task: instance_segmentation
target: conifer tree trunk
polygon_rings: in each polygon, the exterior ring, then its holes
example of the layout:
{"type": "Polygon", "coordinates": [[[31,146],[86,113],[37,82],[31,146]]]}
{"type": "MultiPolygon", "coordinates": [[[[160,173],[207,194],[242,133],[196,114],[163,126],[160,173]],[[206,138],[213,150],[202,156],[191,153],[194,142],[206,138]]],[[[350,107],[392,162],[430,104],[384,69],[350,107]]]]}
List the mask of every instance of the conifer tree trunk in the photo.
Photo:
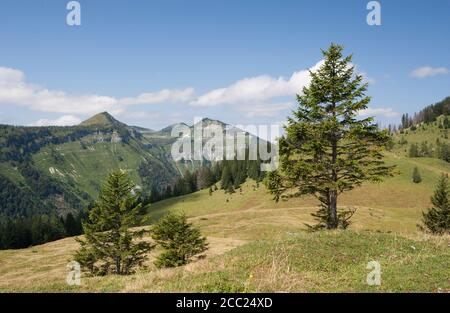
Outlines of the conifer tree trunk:
{"type": "Polygon", "coordinates": [[[329,209],[330,215],[330,219],[328,227],[328,229],[336,229],[338,226],[337,207],[337,191],[335,190],[330,190],[330,205],[329,209]]]}
{"type": "MultiPolygon", "coordinates": [[[[330,217],[327,229],[335,229],[338,227],[337,204],[337,190],[334,185],[330,191],[330,197],[329,195],[330,200],[329,211],[330,217]]],[[[332,166],[331,180],[333,184],[336,184],[338,180],[336,165],[338,151],[337,153],[338,140],[337,135],[335,132],[331,141],[332,147],[332,153],[331,168],[332,166]]],[[[333,101],[332,107],[333,109],[333,117],[336,118],[336,113],[335,109],[336,105],[333,101]]]]}
{"type": "MultiPolygon", "coordinates": [[[[338,193],[336,189],[336,187],[332,187],[329,191],[329,200],[330,198],[329,209],[330,218],[329,222],[328,229],[336,229],[338,226],[337,205],[337,201],[338,193]]],[[[331,180],[333,183],[337,183],[338,179],[337,174],[335,167],[337,156],[337,142],[338,141],[334,140],[332,146],[332,167],[331,180]]]]}
{"type": "Polygon", "coordinates": [[[115,259],[116,265],[116,274],[120,275],[121,273],[121,266],[120,257],[116,257],[116,261],[115,259]]]}

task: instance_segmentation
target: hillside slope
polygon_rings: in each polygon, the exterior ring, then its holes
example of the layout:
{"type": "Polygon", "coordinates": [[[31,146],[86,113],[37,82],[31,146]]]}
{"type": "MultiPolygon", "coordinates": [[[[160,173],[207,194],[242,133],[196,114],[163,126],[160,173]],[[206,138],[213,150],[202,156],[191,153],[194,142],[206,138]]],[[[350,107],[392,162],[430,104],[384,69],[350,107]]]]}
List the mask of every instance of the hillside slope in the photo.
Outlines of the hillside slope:
{"type": "Polygon", "coordinates": [[[420,222],[421,211],[428,206],[433,183],[441,171],[447,170],[446,164],[416,160],[423,168],[424,184],[413,184],[409,173],[416,164],[392,154],[388,158],[390,163],[397,164],[401,173],[381,184],[367,184],[345,195],[340,202],[341,206],[354,206],[358,210],[348,231],[306,233],[304,223],[312,222],[310,214],[318,203],[309,197],[275,204],[262,185],[257,188],[255,182],[247,181],[240,192],[230,195],[218,190],[211,195],[205,190],[188,195],[162,201],[148,207],[147,223],[151,224],[168,211],[184,211],[190,219],[208,238],[211,247],[206,258],[180,268],[158,270],[149,262],[149,268],[127,277],[83,277],[81,286],[70,287],[65,282],[67,271],[65,267],[77,247],[76,241],[70,238],[22,250],[0,251],[0,291],[55,291],[130,292],[191,291],[195,292],[286,291],[390,291],[416,291],[433,292],[450,290],[449,272],[450,264],[450,237],[430,237],[417,231],[416,224],[420,222]],[[365,282],[367,261],[379,261],[382,269],[382,286],[368,286],[365,282]]]}
{"type": "MultiPolygon", "coordinates": [[[[97,196],[102,183],[111,170],[120,168],[127,171],[133,180],[146,195],[154,188],[162,192],[187,170],[193,171],[202,165],[201,161],[174,161],[171,154],[171,147],[175,139],[171,134],[172,125],[160,131],[154,131],[134,126],[129,126],[117,120],[108,113],[104,112],[87,119],[79,125],[70,127],[25,127],[0,125],[0,185],[2,189],[0,196],[0,216],[14,217],[54,213],[64,217],[68,212],[77,213],[97,196]]],[[[224,122],[208,119],[203,119],[204,126],[212,124],[227,126],[224,122]]],[[[233,128],[236,133],[241,131],[233,128]]]]}
{"type": "Polygon", "coordinates": [[[0,199],[0,214],[12,217],[29,216],[40,213],[56,213],[63,216],[69,212],[75,213],[80,210],[96,197],[102,182],[111,170],[120,168],[128,171],[135,182],[140,186],[154,184],[158,186],[164,186],[180,175],[176,163],[170,158],[170,143],[174,138],[166,138],[165,142],[159,142],[146,138],[141,132],[118,121],[107,113],[100,113],[77,126],[69,127],[18,127],[4,125],[0,126],[0,175],[3,187],[0,199]],[[18,196],[24,194],[23,198],[18,196]]]}
{"type": "MultiPolygon", "coordinates": [[[[407,128],[402,129],[394,133],[393,136],[394,141],[393,150],[399,155],[409,157],[411,145],[417,145],[419,157],[423,155],[436,158],[442,158],[443,156],[441,152],[443,146],[449,146],[450,144],[449,132],[450,124],[449,116],[445,115],[437,116],[436,120],[425,123],[426,122],[419,123],[407,128]]],[[[445,160],[450,161],[450,158],[445,160]]]]}

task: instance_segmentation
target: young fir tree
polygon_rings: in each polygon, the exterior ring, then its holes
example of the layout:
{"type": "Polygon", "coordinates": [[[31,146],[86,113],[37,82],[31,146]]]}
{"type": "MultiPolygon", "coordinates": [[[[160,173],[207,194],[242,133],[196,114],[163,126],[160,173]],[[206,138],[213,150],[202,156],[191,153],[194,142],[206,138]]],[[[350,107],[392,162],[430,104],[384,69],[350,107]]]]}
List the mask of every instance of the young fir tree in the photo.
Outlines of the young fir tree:
{"type": "Polygon", "coordinates": [[[64,220],[64,226],[66,233],[68,236],[72,236],[79,235],[81,231],[78,226],[77,222],[73,215],[70,213],[69,212],[64,220]]]}
{"type": "Polygon", "coordinates": [[[413,182],[416,183],[420,183],[422,180],[420,173],[417,167],[414,167],[413,174],[412,179],[413,177],[413,182]]]}
{"type": "Polygon", "coordinates": [[[164,198],[167,199],[171,197],[172,197],[173,193],[172,192],[172,187],[169,185],[168,185],[165,190],[164,194],[164,198]]]}
{"type": "Polygon", "coordinates": [[[210,168],[206,166],[202,166],[196,173],[197,189],[197,190],[201,190],[207,188],[211,186],[213,182],[213,173],[212,173],[210,168]]]}
{"type": "Polygon", "coordinates": [[[446,129],[448,129],[450,126],[450,121],[447,115],[444,117],[443,123],[443,127],[446,129]]]}
{"type": "Polygon", "coordinates": [[[412,143],[409,149],[409,157],[413,158],[418,157],[420,156],[419,149],[418,145],[416,143],[412,143]]]}
{"type": "Polygon", "coordinates": [[[142,241],[135,242],[135,239],[142,237],[146,230],[132,231],[128,228],[137,225],[139,221],[139,215],[142,204],[137,202],[138,196],[133,194],[134,186],[128,178],[125,172],[119,170],[111,173],[101,191],[98,199],[93,207],[90,211],[87,220],[83,224],[85,240],[77,239],[81,246],[75,255],[75,260],[79,262],[83,269],[89,270],[92,274],[101,275],[112,273],[124,275],[132,273],[135,268],[142,265],[146,257],[147,252],[151,250],[152,246],[148,242],[142,241]]]}
{"type": "Polygon", "coordinates": [[[423,141],[420,146],[420,156],[424,157],[428,157],[431,156],[431,148],[428,144],[427,141],[423,141]]]}
{"type": "Polygon", "coordinates": [[[448,176],[446,175],[442,175],[438,183],[435,191],[433,196],[431,197],[431,201],[433,205],[427,212],[423,212],[423,226],[419,226],[421,229],[430,231],[432,233],[441,234],[446,233],[450,233],[450,200],[449,198],[450,194],[448,176]]]}
{"type": "Polygon", "coordinates": [[[225,190],[226,190],[231,186],[233,186],[233,182],[232,173],[228,162],[225,162],[224,166],[223,167],[221,178],[221,188],[225,190]]]}
{"type": "Polygon", "coordinates": [[[340,227],[345,228],[354,210],[337,212],[338,197],[341,193],[360,185],[365,181],[380,181],[382,177],[393,173],[393,168],[384,164],[382,152],[391,139],[387,130],[379,130],[371,117],[358,119],[358,113],[366,108],[371,98],[364,96],[368,84],[363,84],[363,76],[354,74],[354,67],[351,63],[351,56],[342,57],[342,46],[332,44],[327,51],[322,51],[325,60],[318,70],[310,72],[311,80],[309,87],[303,88],[303,93],[297,96],[299,107],[288,120],[285,135],[279,139],[279,169],[269,174],[266,180],[266,185],[277,201],[283,197],[295,197],[312,193],[321,203],[320,210],[312,215],[320,222],[313,229],[334,229],[340,227]]]}
{"type": "Polygon", "coordinates": [[[152,237],[164,250],[157,258],[154,264],[158,267],[174,267],[187,264],[191,261],[194,256],[198,255],[207,250],[207,246],[206,238],[200,235],[200,231],[192,226],[192,224],[187,222],[187,217],[183,214],[175,214],[171,213],[159,220],[152,230],[152,237]]]}

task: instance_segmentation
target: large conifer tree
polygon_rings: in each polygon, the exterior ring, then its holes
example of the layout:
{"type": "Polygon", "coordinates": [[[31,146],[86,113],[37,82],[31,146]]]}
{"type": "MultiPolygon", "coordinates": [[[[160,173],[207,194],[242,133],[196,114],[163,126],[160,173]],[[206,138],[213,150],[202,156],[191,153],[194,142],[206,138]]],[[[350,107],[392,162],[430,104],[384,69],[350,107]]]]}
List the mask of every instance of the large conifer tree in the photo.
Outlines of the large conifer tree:
{"type": "Polygon", "coordinates": [[[139,215],[142,204],[138,202],[138,197],[134,192],[134,186],[128,178],[125,172],[119,170],[111,173],[101,191],[98,199],[93,208],[90,210],[88,218],[83,224],[85,240],[76,239],[82,245],[75,255],[75,260],[79,262],[83,268],[88,270],[93,274],[98,274],[102,275],[110,273],[121,274],[131,274],[136,266],[141,266],[146,257],[146,253],[153,247],[147,242],[143,241],[135,242],[135,238],[141,238],[146,230],[132,231],[128,227],[137,226],[139,219],[139,215]]]}
{"type": "Polygon", "coordinates": [[[342,57],[343,46],[332,44],[327,51],[322,51],[325,60],[318,70],[310,73],[311,77],[310,85],[304,88],[302,94],[297,96],[299,106],[289,119],[286,128],[286,134],[279,140],[279,169],[269,174],[266,183],[270,192],[274,193],[276,201],[282,197],[293,197],[309,194],[315,195],[321,204],[319,211],[313,215],[319,222],[314,228],[323,228],[334,229],[338,227],[346,227],[353,211],[338,212],[337,207],[338,196],[343,192],[350,190],[366,181],[379,181],[384,176],[392,174],[392,167],[384,166],[382,151],[391,139],[387,131],[380,131],[371,117],[359,119],[358,112],[367,108],[370,98],[364,95],[367,88],[361,75],[355,75],[355,69],[351,62],[352,56],[342,57]]]}

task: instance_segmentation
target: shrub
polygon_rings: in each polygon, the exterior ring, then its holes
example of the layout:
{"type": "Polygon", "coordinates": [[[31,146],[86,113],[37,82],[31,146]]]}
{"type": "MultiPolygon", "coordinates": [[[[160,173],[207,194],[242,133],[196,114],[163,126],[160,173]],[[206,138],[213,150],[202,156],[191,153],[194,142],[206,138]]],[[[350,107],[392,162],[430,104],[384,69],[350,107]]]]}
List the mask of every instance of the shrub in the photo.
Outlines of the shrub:
{"type": "Polygon", "coordinates": [[[164,250],[157,258],[154,264],[158,267],[174,267],[184,265],[190,262],[194,256],[198,255],[207,250],[208,245],[205,237],[203,237],[198,229],[193,227],[192,224],[187,222],[187,217],[183,214],[178,214],[170,213],[164,217],[155,225],[152,233],[152,237],[164,250]]]}

